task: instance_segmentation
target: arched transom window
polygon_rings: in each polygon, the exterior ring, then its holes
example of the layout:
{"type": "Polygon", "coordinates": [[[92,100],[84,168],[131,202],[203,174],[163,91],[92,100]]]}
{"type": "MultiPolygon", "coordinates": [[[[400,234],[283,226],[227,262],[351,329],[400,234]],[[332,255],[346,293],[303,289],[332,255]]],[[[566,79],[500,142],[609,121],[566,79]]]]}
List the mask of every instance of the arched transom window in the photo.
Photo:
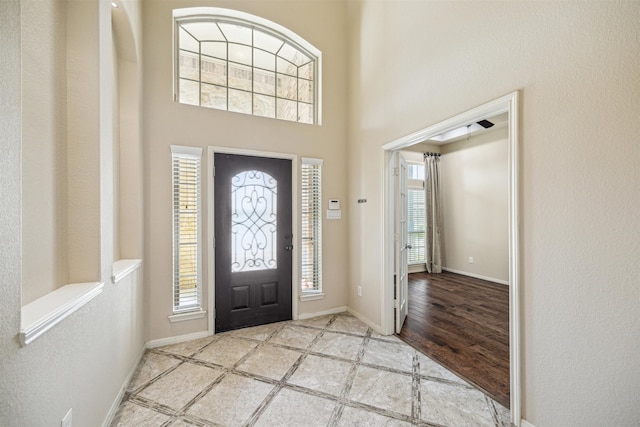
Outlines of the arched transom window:
{"type": "Polygon", "coordinates": [[[288,29],[265,19],[237,11],[215,8],[191,8],[174,10],[176,48],[175,52],[176,100],[181,103],[310,124],[319,123],[320,51],[288,29]]]}

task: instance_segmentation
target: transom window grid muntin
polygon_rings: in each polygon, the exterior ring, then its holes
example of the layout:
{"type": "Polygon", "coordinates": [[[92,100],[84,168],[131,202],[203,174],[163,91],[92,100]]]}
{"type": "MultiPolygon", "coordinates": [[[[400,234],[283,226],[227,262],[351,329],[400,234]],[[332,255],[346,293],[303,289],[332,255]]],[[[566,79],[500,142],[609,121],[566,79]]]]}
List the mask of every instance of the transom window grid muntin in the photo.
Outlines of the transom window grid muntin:
{"type": "Polygon", "coordinates": [[[173,235],[173,314],[197,310],[201,309],[201,266],[200,262],[201,244],[200,240],[201,222],[200,216],[201,212],[200,187],[201,183],[201,161],[200,157],[201,149],[193,149],[189,147],[171,146],[172,151],[173,235]]]}
{"type": "Polygon", "coordinates": [[[310,124],[318,123],[318,57],[294,41],[271,29],[244,20],[215,17],[199,17],[176,18],[176,51],[178,60],[176,65],[177,97],[178,102],[206,107],[310,124]],[[205,36],[196,33],[206,27],[209,34],[205,36]]]}
{"type": "Polygon", "coordinates": [[[322,293],[322,246],[321,177],[322,160],[316,159],[302,159],[301,201],[301,229],[302,264],[301,268],[303,293],[322,293]]]}

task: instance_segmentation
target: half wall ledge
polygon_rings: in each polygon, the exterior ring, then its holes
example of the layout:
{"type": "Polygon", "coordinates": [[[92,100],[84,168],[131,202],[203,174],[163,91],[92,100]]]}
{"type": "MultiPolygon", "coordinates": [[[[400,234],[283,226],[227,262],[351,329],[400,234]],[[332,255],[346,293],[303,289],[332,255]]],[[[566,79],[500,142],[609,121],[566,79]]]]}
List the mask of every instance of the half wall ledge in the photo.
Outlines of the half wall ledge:
{"type": "Polygon", "coordinates": [[[22,307],[21,312],[21,326],[19,337],[22,347],[30,343],[77,310],[86,304],[98,295],[103,292],[104,282],[90,282],[86,283],[68,284],[22,307]]]}
{"type": "Polygon", "coordinates": [[[112,282],[115,284],[122,280],[125,277],[140,267],[142,263],[142,259],[122,259],[114,262],[113,267],[112,282]]]}

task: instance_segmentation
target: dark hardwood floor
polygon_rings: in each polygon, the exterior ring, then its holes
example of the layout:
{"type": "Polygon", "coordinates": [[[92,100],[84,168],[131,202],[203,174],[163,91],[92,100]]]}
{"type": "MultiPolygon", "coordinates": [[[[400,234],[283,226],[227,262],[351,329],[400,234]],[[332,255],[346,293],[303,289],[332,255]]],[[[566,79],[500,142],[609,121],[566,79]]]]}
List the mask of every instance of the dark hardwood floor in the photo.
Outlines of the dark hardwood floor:
{"type": "Polygon", "coordinates": [[[403,340],[428,356],[437,361],[464,379],[480,388],[504,406],[509,408],[509,297],[507,286],[448,272],[440,274],[414,273],[409,275],[409,296],[408,315],[399,336],[403,340]]]}

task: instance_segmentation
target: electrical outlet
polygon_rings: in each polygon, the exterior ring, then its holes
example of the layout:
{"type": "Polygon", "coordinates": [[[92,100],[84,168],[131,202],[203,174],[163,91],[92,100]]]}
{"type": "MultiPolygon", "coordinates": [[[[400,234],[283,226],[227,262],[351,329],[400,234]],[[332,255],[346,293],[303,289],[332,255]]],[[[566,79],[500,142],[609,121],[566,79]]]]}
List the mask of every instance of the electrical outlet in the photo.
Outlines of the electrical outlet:
{"type": "Polygon", "coordinates": [[[72,408],[70,408],[66,415],[64,417],[61,422],[61,427],[72,427],[72,408]]]}
{"type": "Polygon", "coordinates": [[[474,259],[473,257],[469,257],[469,263],[472,264],[474,263],[474,259]]]}
{"type": "Polygon", "coordinates": [[[361,298],[362,294],[362,288],[363,287],[359,286],[357,288],[358,297],[359,295],[361,298]]]}

